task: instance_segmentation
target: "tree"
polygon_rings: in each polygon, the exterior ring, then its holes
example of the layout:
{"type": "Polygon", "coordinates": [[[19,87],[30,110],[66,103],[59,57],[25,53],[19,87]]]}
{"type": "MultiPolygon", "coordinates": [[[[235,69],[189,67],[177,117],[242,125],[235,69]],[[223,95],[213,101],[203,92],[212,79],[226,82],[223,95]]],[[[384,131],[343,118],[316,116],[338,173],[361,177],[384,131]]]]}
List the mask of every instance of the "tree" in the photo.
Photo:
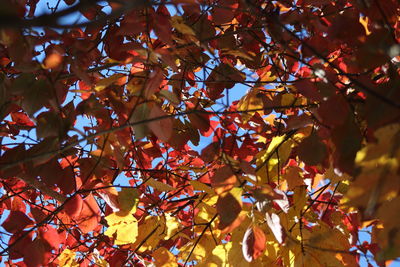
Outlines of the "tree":
{"type": "Polygon", "coordinates": [[[158,266],[358,266],[362,261],[382,266],[400,256],[400,86],[399,3],[394,0],[320,0],[274,1],[252,0],[106,0],[60,0],[47,3],[43,0],[4,0],[0,10],[0,131],[1,135],[0,178],[2,193],[0,200],[1,243],[0,254],[4,263],[15,266],[144,266],[151,262],[158,266]],[[368,231],[372,240],[362,242],[359,231],[368,231]]]}

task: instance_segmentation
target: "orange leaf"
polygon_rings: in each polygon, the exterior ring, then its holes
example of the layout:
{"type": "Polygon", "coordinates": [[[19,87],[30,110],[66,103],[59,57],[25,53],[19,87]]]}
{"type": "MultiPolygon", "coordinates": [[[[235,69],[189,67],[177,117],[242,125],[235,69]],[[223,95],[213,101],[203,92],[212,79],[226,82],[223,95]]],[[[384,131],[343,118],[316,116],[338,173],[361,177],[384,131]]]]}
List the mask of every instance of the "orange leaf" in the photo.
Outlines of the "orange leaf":
{"type": "Polygon", "coordinates": [[[251,262],[261,256],[266,247],[266,238],[264,233],[263,230],[256,226],[255,226],[248,228],[245,233],[243,239],[242,249],[243,255],[246,260],[246,261],[251,262]]]}
{"type": "Polygon", "coordinates": [[[217,169],[211,179],[211,184],[217,194],[219,195],[232,189],[237,181],[237,177],[236,176],[233,172],[231,167],[227,165],[223,167],[218,169],[217,169]]]}
{"type": "Polygon", "coordinates": [[[77,219],[79,226],[83,233],[87,233],[92,231],[97,227],[100,220],[100,210],[97,203],[92,194],[90,194],[84,199],[83,204],[83,206],[80,214],[78,218],[77,219]]]}

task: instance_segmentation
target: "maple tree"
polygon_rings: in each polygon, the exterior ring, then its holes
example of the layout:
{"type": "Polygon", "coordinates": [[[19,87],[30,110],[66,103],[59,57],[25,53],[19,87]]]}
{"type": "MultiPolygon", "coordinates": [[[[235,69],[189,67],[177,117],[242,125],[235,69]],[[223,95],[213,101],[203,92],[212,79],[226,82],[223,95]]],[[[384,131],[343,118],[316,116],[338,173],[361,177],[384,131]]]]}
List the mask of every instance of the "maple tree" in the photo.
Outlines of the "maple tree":
{"type": "Polygon", "coordinates": [[[171,0],[167,1],[121,0],[58,0],[48,4],[46,13],[37,11],[45,0],[4,0],[0,9],[0,142],[1,230],[0,256],[5,264],[16,266],[145,266],[153,263],[158,266],[359,266],[361,260],[383,266],[400,256],[400,44],[400,4],[394,0],[296,0],[171,0]],[[370,241],[360,241],[360,231],[369,231],[370,241]]]}

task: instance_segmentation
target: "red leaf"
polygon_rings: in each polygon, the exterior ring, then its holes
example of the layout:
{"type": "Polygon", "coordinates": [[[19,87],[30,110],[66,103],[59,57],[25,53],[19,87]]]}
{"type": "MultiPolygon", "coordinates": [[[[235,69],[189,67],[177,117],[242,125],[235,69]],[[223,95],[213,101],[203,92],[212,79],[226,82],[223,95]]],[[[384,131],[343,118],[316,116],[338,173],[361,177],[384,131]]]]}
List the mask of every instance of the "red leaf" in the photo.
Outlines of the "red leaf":
{"type": "Polygon", "coordinates": [[[160,5],[156,12],[155,16],[155,20],[156,22],[154,25],[154,30],[159,38],[164,42],[169,45],[173,45],[172,34],[171,36],[172,30],[172,26],[169,19],[170,15],[168,10],[165,6],[161,5],[160,5]]]}
{"type": "Polygon", "coordinates": [[[349,109],[348,105],[346,101],[342,96],[338,95],[333,95],[335,96],[331,96],[328,100],[323,102],[320,106],[317,111],[318,115],[322,118],[323,123],[330,126],[335,126],[340,125],[344,122],[344,118],[346,118],[348,113],[349,113],[349,109]]]}
{"type": "Polygon", "coordinates": [[[161,68],[157,68],[152,72],[150,73],[148,83],[147,81],[146,85],[144,89],[144,93],[143,94],[146,99],[148,99],[156,92],[160,90],[160,86],[164,78],[164,76],[163,72],[161,68]]]}
{"type": "Polygon", "coordinates": [[[255,259],[256,259],[260,256],[261,256],[266,247],[266,238],[264,233],[263,230],[256,226],[255,226],[248,228],[245,233],[243,238],[242,249],[243,255],[246,261],[251,262],[255,259]]]}
{"type": "Polygon", "coordinates": [[[214,23],[218,25],[223,24],[230,22],[234,18],[235,12],[239,5],[237,0],[220,0],[217,5],[215,5],[211,12],[212,14],[212,19],[214,23]]]}
{"type": "Polygon", "coordinates": [[[67,5],[71,5],[75,3],[76,0],[64,0],[64,1],[67,5]]]}
{"type": "Polygon", "coordinates": [[[61,242],[60,237],[56,229],[51,226],[47,225],[43,227],[41,227],[39,228],[39,232],[42,239],[48,243],[48,245],[54,249],[58,249],[61,242]]]}
{"type": "Polygon", "coordinates": [[[9,257],[11,259],[18,259],[24,257],[25,252],[27,248],[32,241],[32,237],[33,233],[24,231],[23,232],[19,232],[12,235],[8,243],[9,243],[9,245],[16,243],[11,248],[10,246],[9,257]]]}
{"type": "Polygon", "coordinates": [[[30,243],[26,249],[24,257],[24,261],[28,267],[35,267],[42,266],[44,265],[45,257],[45,245],[41,239],[37,238],[31,243],[30,243]]]}
{"type": "Polygon", "coordinates": [[[10,114],[12,119],[17,125],[28,126],[35,126],[35,125],[25,113],[21,112],[13,112],[11,113],[10,114]]]}
{"type": "Polygon", "coordinates": [[[33,222],[27,215],[20,211],[11,211],[9,215],[5,221],[3,222],[2,226],[6,231],[11,233],[15,233],[22,230],[28,226],[33,224],[33,222]]]}

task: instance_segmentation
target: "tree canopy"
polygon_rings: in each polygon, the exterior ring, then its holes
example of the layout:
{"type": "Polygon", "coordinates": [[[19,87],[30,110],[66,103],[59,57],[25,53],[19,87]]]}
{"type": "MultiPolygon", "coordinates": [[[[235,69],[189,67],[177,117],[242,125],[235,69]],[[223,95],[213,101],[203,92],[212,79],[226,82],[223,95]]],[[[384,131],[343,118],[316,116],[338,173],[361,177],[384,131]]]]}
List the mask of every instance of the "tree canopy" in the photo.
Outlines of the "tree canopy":
{"type": "Polygon", "coordinates": [[[400,3],[395,0],[152,0],[3,0],[0,9],[0,225],[0,256],[3,263],[11,266],[194,266],[358,266],[362,263],[383,266],[400,256],[400,3]],[[362,231],[368,238],[359,238],[362,231]]]}

